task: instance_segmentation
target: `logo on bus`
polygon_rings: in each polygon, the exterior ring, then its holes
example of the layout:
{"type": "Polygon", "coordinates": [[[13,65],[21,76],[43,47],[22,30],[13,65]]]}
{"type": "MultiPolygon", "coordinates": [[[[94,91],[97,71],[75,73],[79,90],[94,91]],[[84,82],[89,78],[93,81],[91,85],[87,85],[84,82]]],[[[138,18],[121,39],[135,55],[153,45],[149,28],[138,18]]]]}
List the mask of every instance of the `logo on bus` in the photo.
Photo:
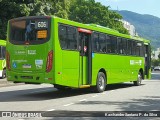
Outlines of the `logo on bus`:
{"type": "Polygon", "coordinates": [[[17,65],[14,61],[12,65],[14,67],[12,68],[17,68],[17,65]]]}
{"type": "Polygon", "coordinates": [[[130,65],[142,65],[142,60],[130,60],[130,65]]]}
{"type": "Polygon", "coordinates": [[[35,60],[36,69],[42,69],[43,61],[44,60],[35,60]]]}
{"type": "Polygon", "coordinates": [[[33,55],[37,54],[36,53],[36,50],[28,50],[28,54],[33,55]]]}
{"type": "Polygon", "coordinates": [[[18,50],[14,52],[16,53],[15,54],[19,55],[26,54],[26,51],[22,50],[18,50]]]}

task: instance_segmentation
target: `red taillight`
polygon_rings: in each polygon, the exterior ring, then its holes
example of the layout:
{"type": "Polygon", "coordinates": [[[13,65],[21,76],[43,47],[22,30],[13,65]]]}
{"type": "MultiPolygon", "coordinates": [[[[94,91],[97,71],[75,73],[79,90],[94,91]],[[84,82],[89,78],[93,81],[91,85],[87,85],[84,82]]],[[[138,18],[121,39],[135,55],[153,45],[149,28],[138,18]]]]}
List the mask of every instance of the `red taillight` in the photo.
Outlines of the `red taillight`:
{"type": "Polygon", "coordinates": [[[50,72],[52,69],[53,56],[53,51],[51,50],[48,54],[47,60],[46,71],[46,72],[50,72]]]}
{"type": "Polygon", "coordinates": [[[8,51],[6,51],[6,65],[8,70],[11,70],[10,61],[10,55],[8,51]]]}

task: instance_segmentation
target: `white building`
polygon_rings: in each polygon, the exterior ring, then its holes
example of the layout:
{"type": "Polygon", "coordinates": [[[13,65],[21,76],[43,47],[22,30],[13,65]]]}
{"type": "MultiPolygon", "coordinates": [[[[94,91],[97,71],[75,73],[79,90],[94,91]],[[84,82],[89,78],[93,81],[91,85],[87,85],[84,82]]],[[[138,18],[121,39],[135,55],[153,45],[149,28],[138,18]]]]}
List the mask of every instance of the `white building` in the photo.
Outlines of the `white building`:
{"type": "Polygon", "coordinates": [[[158,49],[155,51],[154,50],[151,57],[153,58],[151,59],[159,59],[158,56],[160,53],[160,48],[156,48],[158,49]]]}
{"type": "Polygon", "coordinates": [[[124,20],[122,20],[123,25],[129,32],[131,36],[138,36],[138,34],[137,34],[134,26],[130,23],[124,20]]]}

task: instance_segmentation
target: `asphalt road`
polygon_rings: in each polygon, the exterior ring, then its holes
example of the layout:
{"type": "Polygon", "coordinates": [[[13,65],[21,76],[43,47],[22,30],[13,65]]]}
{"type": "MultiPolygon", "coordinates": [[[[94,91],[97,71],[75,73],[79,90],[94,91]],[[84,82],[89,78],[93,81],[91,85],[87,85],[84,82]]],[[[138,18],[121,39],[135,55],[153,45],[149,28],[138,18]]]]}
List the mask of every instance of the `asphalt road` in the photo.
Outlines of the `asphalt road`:
{"type": "MultiPolygon", "coordinates": [[[[59,91],[53,87],[53,85],[44,84],[40,85],[23,85],[23,84],[11,86],[4,87],[0,87],[0,111],[45,111],[45,112],[63,111],[67,112],[74,111],[95,111],[93,112],[100,111],[160,111],[160,91],[159,93],[160,85],[160,72],[152,72],[152,80],[144,80],[141,86],[135,86],[131,83],[127,83],[114,85],[108,85],[106,91],[102,93],[94,93],[87,89],[77,89],[65,91],[59,91]]],[[[142,119],[152,119],[156,120],[160,119],[156,117],[152,118],[153,117],[145,117],[142,119]]],[[[63,115],[69,116],[76,113],[71,112],[63,115]]],[[[106,119],[104,117],[96,118],[89,118],[86,119],[106,119]]],[[[85,119],[87,118],[77,118],[73,117],[72,119],[85,119]]],[[[139,119],[139,117],[128,117],[134,119],[139,119]]],[[[61,119],[58,117],[50,119],[61,119]]],[[[71,119],[70,117],[65,117],[65,119],[71,119]]],[[[122,119],[127,119],[129,118],[119,117],[122,119]]],[[[120,119],[118,118],[113,118],[116,119],[120,119]]],[[[48,119],[50,118],[45,118],[48,119]]]]}

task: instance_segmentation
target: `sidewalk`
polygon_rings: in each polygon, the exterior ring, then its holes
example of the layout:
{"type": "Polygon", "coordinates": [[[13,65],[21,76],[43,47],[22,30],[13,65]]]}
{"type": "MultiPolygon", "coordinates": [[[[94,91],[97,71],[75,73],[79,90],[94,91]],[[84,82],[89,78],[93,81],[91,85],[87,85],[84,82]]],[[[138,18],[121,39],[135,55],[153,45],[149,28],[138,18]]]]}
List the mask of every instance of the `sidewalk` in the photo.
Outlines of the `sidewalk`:
{"type": "Polygon", "coordinates": [[[16,85],[22,84],[24,83],[20,83],[16,84],[10,81],[7,81],[6,77],[5,79],[0,79],[0,87],[3,87],[16,85]]]}

